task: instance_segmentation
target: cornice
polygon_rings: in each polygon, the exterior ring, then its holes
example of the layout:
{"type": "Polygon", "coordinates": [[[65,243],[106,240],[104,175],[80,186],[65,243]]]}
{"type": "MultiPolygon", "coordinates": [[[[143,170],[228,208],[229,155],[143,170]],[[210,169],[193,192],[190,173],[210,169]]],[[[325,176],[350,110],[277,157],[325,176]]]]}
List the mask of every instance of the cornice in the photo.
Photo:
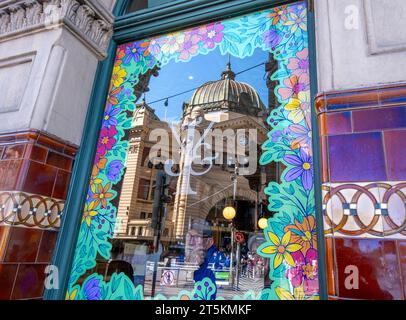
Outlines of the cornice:
{"type": "Polygon", "coordinates": [[[12,38],[19,37],[43,30],[65,26],[86,45],[100,58],[105,57],[108,44],[112,35],[112,25],[114,21],[114,17],[100,2],[93,0],[6,0],[0,4],[0,42],[6,41],[12,38]]]}

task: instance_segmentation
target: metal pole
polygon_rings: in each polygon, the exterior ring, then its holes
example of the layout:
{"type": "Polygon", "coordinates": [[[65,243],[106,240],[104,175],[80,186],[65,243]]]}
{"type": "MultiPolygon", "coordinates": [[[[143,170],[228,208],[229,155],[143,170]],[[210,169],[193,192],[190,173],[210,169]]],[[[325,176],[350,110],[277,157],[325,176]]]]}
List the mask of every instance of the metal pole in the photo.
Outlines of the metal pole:
{"type": "Polygon", "coordinates": [[[239,286],[240,268],[240,243],[237,244],[236,261],[236,290],[239,290],[239,286]]]}
{"type": "Polygon", "coordinates": [[[233,271],[233,267],[234,253],[233,255],[234,249],[234,227],[232,222],[230,223],[231,231],[231,245],[230,262],[230,272],[231,284],[232,290],[234,287],[234,280],[233,271]]]}
{"type": "MultiPolygon", "coordinates": [[[[153,217],[152,225],[154,229],[153,251],[155,254],[158,252],[159,242],[160,244],[161,227],[163,212],[163,203],[162,199],[165,183],[165,177],[166,177],[165,173],[159,170],[156,176],[156,181],[154,198],[153,211],[152,217],[153,217]]],[[[158,267],[158,262],[156,258],[158,256],[154,256],[154,267],[152,281],[151,293],[151,297],[155,297],[155,290],[157,277],[158,267]]]]}

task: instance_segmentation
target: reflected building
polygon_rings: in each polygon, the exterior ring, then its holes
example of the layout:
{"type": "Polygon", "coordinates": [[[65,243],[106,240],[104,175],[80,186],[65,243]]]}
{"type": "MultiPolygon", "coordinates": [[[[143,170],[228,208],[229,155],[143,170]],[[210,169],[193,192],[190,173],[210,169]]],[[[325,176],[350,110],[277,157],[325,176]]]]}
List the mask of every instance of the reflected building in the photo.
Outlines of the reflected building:
{"type": "Polygon", "coordinates": [[[224,247],[230,232],[228,222],[222,217],[222,210],[227,205],[234,205],[238,211],[235,220],[236,228],[244,232],[256,232],[257,223],[265,196],[263,192],[266,182],[270,180],[275,173],[270,172],[268,168],[258,165],[261,152],[260,146],[266,141],[269,130],[266,120],[268,111],[256,90],[248,84],[236,81],[236,75],[228,64],[220,79],[203,84],[194,92],[189,102],[183,103],[183,113],[181,122],[174,128],[164,121],[160,120],[152,108],[144,101],[137,105],[129,138],[130,146],[118,209],[118,218],[114,239],[133,240],[137,243],[153,242],[153,231],[151,224],[153,199],[156,170],[155,166],[157,153],[151,151],[157,143],[155,132],[168,137],[165,141],[160,140],[159,162],[164,163],[167,157],[178,160],[174,170],[176,176],[171,179],[170,188],[173,202],[167,205],[165,221],[161,235],[161,242],[166,248],[170,245],[178,244],[184,247],[186,234],[196,221],[202,221],[213,229],[213,236],[217,247],[224,247]]]}

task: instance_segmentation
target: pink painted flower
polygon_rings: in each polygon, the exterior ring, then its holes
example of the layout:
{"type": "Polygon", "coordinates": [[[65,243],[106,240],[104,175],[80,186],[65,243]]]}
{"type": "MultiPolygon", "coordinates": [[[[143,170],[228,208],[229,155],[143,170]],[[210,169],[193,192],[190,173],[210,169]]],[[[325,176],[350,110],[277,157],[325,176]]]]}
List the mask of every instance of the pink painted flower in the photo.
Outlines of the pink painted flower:
{"type": "Polygon", "coordinates": [[[307,252],[305,257],[300,250],[295,252],[291,254],[295,264],[295,268],[289,268],[286,274],[286,276],[291,282],[294,288],[299,288],[303,283],[304,291],[306,296],[310,296],[314,295],[318,293],[318,268],[317,251],[311,247],[307,252]]]}
{"type": "Polygon", "coordinates": [[[102,157],[106,154],[108,150],[111,150],[114,145],[116,141],[116,139],[114,138],[117,133],[116,127],[115,126],[111,126],[110,128],[105,127],[101,130],[97,148],[97,153],[102,157]]]}
{"type": "Polygon", "coordinates": [[[305,49],[297,53],[296,57],[290,59],[287,68],[292,71],[294,75],[300,76],[300,75],[305,73],[309,74],[309,63],[308,52],[308,48],[305,48],[305,49]]]}
{"type": "Polygon", "coordinates": [[[199,27],[199,34],[201,35],[203,43],[206,48],[211,49],[215,47],[216,43],[220,43],[222,40],[224,35],[223,32],[224,26],[220,23],[213,23],[201,27],[200,29],[199,27]]]}
{"type": "Polygon", "coordinates": [[[182,60],[187,60],[193,55],[197,53],[199,49],[199,45],[198,44],[201,38],[197,33],[188,33],[185,37],[183,44],[180,48],[179,50],[180,54],[179,58],[182,60]]]}
{"type": "Polygon", "coordinates": [[[283,83],[284,83],[285,87],[282,87],[278,89],[278,93],[280,96],[282,100],[287,100],[293,97],[297,97],[299,93],[300,93],[309,89],[310,85],[309,76],[308,74],[301,74],[300,76],[296,75],[293,75],[287,79],[285,79],[283,83]]]}

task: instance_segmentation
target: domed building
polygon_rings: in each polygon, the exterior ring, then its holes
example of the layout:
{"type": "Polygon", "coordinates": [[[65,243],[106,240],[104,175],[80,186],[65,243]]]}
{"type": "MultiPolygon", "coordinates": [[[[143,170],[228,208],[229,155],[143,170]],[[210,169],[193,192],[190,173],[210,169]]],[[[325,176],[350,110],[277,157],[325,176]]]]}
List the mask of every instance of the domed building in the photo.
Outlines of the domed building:
{"type": "Polygon", "coordinates": [[[204,112],[206,120],[218,122],[238,117],[242,115],[257,117],[263,117],[266,113],[266,108],[255,89],[248,84],[236,81],[236,75],[231,69],[231,64],[228,62],[226,70],[222,72],[220,80],[214,81],[210,81],[204,84],[197,89],[192,96],[190,103],[184,103],[183,108],[183,118],[188,118],[192,116],[192,112],[204,112]]]}

